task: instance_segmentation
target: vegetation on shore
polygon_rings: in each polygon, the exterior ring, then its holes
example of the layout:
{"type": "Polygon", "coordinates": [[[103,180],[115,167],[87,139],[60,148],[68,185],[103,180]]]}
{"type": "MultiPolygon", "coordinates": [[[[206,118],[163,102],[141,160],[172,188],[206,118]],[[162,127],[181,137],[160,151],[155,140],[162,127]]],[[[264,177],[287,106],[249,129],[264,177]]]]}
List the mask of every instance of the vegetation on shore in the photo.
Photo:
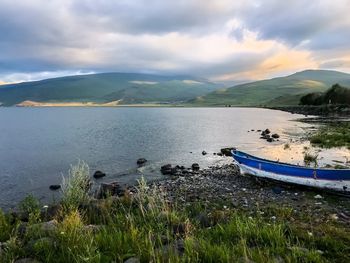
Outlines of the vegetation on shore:
{"type": "Polygon", "coordinates": [[[301,96],[300,103],[302,105],[316,105],[333,104],[337,104],[350,105],[350,89],[346,87],[344,87],[338,84],[334,84],[331,88],[324,92],[316,92],[310,93],[302,97],[301,96]]]}
{"type": "Polygon", "coordinates": [[[331,123],[327,124],[319,129],[318,131],[309,138],[311,143],[315,146],[324,147],[324,148],[341,147],[346,147],[350,149],[350,123],[346,122],[337,122],[335,123],[331,123]]]}
{"type": "Polygon", "coordinates": [[[63,200],[54,215],[48,215],[49,206],[42,209],[38,201],[29,195],[20,205],[20,213],[29,214],[28,222],[23,223],[16,215],[0,213],[0,262],[12,262],[21,258],[30,258],[43,262],[123,262],[131,258],[137,259],[143,262],[348,262],[350,258],[350,241],[349,228],[335,221],[315,222],[306,214],[294,214],[293,209],[274,205],[268,206],[257,212],[249,213],[240,209],[216,203],[195,203],[190,206],[180,206],[176,203],[169,203],[166,198],[166,193],[161,189],[150,187],[142,179],[134,192],[128,192],[122,197],[111,196],[105,199],[97,200],[89,197],[87,183],[89,178],[88,167],[83,162],[71,168],[70,175],[63,185],[63,200]]]}

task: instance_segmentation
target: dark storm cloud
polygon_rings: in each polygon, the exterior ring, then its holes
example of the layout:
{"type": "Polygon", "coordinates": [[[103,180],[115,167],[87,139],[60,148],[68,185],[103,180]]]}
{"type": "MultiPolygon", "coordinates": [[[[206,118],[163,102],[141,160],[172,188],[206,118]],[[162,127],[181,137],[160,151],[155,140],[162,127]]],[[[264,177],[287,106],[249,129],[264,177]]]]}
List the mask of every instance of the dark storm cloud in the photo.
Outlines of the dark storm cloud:
{"type": "Polygon", "coordinates": [[[258,32],[260,38],[267,39],[278,39],[292,46],[296,46],[302,44],[306,41],[309,47],[318,49],[327,48],[333,48],[338,45],[350,45],[350,21],[348,18],[348,12],[350,9],[350,1],[346,0],[340,0],[326,1],[328,0],[313,1],[293,0],[295,1],[264,0],[249,10],[245,9],[241,17],[247,27],[258,32]]]}
{"type": "Polygon", "coordinates": [[[317,62],[321,66],[324,61],[341,59],[342,54],[338,52],[333,58],[330,50],[336,48],[344,53],[349,52],[350,40],[350,20],[346,14],[350,8],[350,0],[312,1],[295,0],[291,1],[267,0],[234,1],[230,0],[179,0],[175,1],[155,0],[111,0],[24,0],[20,1],[2,0],[0,4],[0,81],[6,78],[6,74],[23,73],[41,76],[40,72],[95,71],[127,71],[175,74],[194,74],[213,77],[261,67],[269,56],[275,56],[290,49],[294,52],[303,52],[304,61],[300,68],[311,64],[305,62],[305,52],[310,52],[309,58],[323,59],[317,62]],[[313,52],[318,52],[314,57],[313,52]]]}

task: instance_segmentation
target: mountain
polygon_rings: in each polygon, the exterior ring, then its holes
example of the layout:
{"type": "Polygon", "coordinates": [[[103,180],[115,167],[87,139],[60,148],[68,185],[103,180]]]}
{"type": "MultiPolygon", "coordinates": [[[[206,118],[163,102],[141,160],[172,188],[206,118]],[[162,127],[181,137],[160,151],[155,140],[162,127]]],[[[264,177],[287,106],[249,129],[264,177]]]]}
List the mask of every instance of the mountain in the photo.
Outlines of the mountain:
{"type": "Polygon", "coordinates": [[[0,86],[0,103],[4,106],[10,106],[18,104],[24,101],[37,102],[82,102],[107,103],[118,100],[118,104],[168,103],[180,103],[204,95],[217,89],[218,85],[203,79],[186,76],[164,76],[148,74],[128,73],[99,73],[101,74],[80,75],[49,79],[38,81],[13,84],[0,86]]]}
{"type": "Polygon", "coordinates": [[[204,96],[200,96],[190,102],[192,104],[200,106],[212,106],[229,105],[227,104],[238,106],[276,106],[295,105],[299,103],[301,97],[307,93],[316,92],[324,92],[334,84],[337,83],[341,85],[348,86],[350,85],[350,74],[335,71],[323,70],[306,70],[285,77],[281,77],[238,85],[224,89],[219,89],[204,96]]]}

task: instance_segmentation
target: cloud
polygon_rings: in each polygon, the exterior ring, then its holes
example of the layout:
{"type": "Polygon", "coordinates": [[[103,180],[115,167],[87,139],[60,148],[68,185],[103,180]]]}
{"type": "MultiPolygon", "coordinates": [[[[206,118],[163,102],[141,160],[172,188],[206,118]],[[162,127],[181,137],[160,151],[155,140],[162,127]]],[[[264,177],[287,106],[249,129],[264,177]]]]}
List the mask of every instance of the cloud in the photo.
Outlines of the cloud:
{"type": "Polygon", "coordinates": [[[331,2],[324,0],[307,2],[300,0],[287,1],[267,0],[234,1],[228,0],[181,0],[175,1],[153,0],[116,1],[104,0],[99,1],[89,0],[24,0],[20,1],[2,0],[0,4],[0,80],[4,82],[37,79],[80,72],[127,71],[167,74],[186,74],[200,76],[218,80],[241,79],[255,79],[284,74],[301,69],[324,67],[350,69],[349,64],[344,62],[340,68],[335,61],[342,61],[349,51],[350,43],[350,19],[346,14],[350,7],[350,2],[346,0],[335,0],[331,2]]]}

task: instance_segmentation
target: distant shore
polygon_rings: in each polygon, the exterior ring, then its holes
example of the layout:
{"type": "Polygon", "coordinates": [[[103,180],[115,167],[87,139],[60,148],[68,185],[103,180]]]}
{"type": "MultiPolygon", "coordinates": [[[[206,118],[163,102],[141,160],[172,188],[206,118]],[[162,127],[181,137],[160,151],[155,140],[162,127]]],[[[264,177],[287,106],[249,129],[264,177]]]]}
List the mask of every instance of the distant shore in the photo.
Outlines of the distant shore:
{"type": "Polygon", "coordinates": [[[114,101],[105,103],[87,102],[39,102],[26,100],[18,104],[15,105],[18,107],[161,107],[168,106],[165,104],[158,104],[154,103],[146,104],[119,104],[119,101],[114,101]]]}
{"type": "Polygon", "coordinates": [[[275,110],[279,110],[289,112],[295,114],[311,115],[322,116],[350,116],[350,109],[349,105],[323,105],[317,106],[301,105],[298,105],[294,106],[285,106],[267,107],[267,108],[275,110]]]}

